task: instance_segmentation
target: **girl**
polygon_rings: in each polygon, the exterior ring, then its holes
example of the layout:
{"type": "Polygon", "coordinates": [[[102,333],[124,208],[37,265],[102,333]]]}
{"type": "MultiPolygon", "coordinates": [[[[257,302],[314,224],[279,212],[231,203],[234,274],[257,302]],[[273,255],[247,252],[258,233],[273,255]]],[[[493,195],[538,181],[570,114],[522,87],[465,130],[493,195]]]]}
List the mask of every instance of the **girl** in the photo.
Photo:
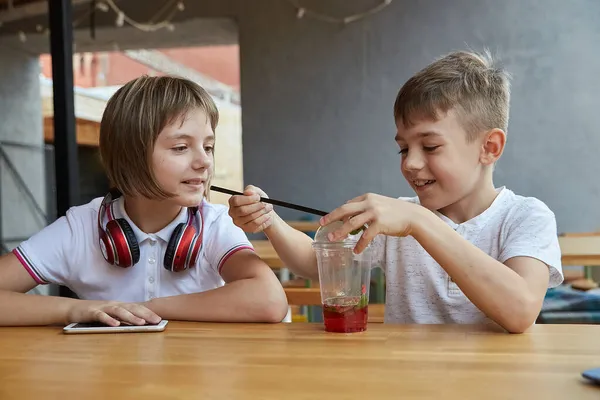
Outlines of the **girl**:
{"type": "Polygon", "coordinates": [[[128,82],[114,94],[107,104],[100,126],[100,153],[109,179],[115,188],[104,197],[70,209],[67,214],[22,243],[10,253],[0,259],[0,325],[42,325],[97,321],[114,326],[124,322],[132,324],[158,323],[161,319],[175,320],[249,322],[280,322],[287,312],[286,296],[274,273],[255,253],[244,232],[233,224],[225,206],[212,204],[206,201],[213,173],[215,134],[218,118],[216,106],[206,91],[191,81],[175,77],[144,77],[128,82]],[[74,291],[80,299],[29,295],[24,294],[37,285],[50,283],[64,285],[74,291]]]}

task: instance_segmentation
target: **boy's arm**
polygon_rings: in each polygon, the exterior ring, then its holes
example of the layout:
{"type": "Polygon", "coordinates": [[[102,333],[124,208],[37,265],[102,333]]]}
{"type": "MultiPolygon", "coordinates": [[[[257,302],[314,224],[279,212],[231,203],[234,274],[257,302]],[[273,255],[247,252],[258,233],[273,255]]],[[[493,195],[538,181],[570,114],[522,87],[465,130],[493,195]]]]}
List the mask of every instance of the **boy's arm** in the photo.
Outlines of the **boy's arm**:
{"type": "Polygon", "coordinates": [[[421,245],[446,271],[467,297],[485,314],[511,333],[522,333],[533,324],[539,314],[548,285],[549,277],[548,266],[539,260],[528,257],[515,257],[508,260],[503,264],[490,256],[466,240],[431,212],[421,207],[418,217],[418,221],[413,228],[412,235],[421,245]]]}
{"type": "Polygon", "coordinates": [[[369,224],[355,248],[355,252],[361,252],[378,233],[396,236],[405,236],[412,235],[431,256],[442,266],[468,298],[484,313],[508,331],[514,333],[521,333],[533,324],[539,313],[548,284],[549,276],[548,265],[532,257],[510,257],[504,264],[493,258],[463,238],[433,213],[420,205],[379,195],[367,194],[354,199],[322,218],[321,224],[326,224],[336,220],[346,221],[338,231],[333,233],[330,239],[335,240],[362,226],[369,224]]]}
{"type": "Polygon", "coordinates": [[[247,233],[255,233],[263,230],[286,267],[290,269],[294,274],[318,282],[318,273],[316,256],[312,246],[312,239],[306,234],[291,227],[276,214],[272,205],[260,202],[260,196],[268,197],[261,189],[253,186],[247,186],[244,191],[244,195],[232,196],[229,201],[229,212],[234,224],[247,233]]]}
{"type": "Polygon", "coordinates": [[[115,321],[110,315],[133,324],[144,324],[138,317],[145,318],[151,322],[159,322],[160,318],[142,306],[133,303],[123,304],[112,302],[90,301],[51,296],[31,295],[25,293],[39,285],[27,271],[13,253],[8,253],[0,258],[0,326],[26,326],[66,324],[72,322],[83,322],[98,320],[108,324],[115,325],[115,321]]]}
{"type": "Polygon", "coordinates": [[[268,322],[272,323],[281,322],[286,315],[288,307],[285,293],[279,281],[272,271],[252,250],[246,249],[235,252],[221,267],[221,275],[226,282],[225,286],[204,292],[166,297],[154,299],[143,304],[165,319],[180,320],[224,322],[268,322]]]}
{"type": "Polygon", "coordinates": [[[313,240],[306,234],[291,227],[273,211],[273,224],[264,231],[285,266],[291,270],[295,275],[309,279],[315,282],[319,281],[317,262],[315,251],[312,247],[313,240]]]}

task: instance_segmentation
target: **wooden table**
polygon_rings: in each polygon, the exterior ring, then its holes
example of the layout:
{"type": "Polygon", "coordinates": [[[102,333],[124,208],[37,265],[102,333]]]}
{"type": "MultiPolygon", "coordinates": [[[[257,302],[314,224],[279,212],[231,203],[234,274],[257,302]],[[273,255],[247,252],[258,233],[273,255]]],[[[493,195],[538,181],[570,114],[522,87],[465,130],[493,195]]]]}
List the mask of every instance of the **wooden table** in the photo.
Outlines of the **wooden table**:
{"type": "Polygon", "coordinates": [[[60,328],[0,328],[0,396],[1,400],[80,399],[287,399],[458,399],[600,399],[600,387],[587,384],[580,374],[582,370],[600,366],[600,326],[554,325],[536,325],[523,335],[512,335],[464,325],[398,325],[370,324],[367,332],[349,335],[325,333],[321,324],[219,324],[170,322],[164,333],[63,335],[60,328]]]}
{"type": "MultiPolygon", "coordinates": [[[[579,237],[559,237],[559,242],[561,249],[563,266],[574,265],[600,266],[600,236],[583,236],[579,237]]],[[[252,243],[258,255],[265,260],[265,262],[275,269],[279,269],[283,267],[283,263],[268,240],[254,240],[252,243]]]]}

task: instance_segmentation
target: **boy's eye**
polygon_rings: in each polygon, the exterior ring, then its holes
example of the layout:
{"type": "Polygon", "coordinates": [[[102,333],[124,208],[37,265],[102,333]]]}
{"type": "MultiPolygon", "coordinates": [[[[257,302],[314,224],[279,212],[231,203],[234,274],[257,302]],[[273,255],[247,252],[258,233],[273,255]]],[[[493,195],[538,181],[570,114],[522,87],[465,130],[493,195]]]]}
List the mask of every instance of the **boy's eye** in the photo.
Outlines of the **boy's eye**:
{"type": "Polygon", "coordinates": [[[426,146],[422,147],[425,148],[423,149],[429,152],[435,151],[436,149],[440,147],[439,145],[437,146],[426,146]]]}
{"type": "Polygon", "coordinates": [[[404,148],[406,149],[400,149],[399,154],[400,154],[404,155],[408,153],[408,148],[404,148]]]}
{"type": "Polygon", "coordinates": [[[212,146],[205,146],[205,149],[204,147],[205,152],[210,153],[212,153],[214,149],[214,147],[212,146]]]}

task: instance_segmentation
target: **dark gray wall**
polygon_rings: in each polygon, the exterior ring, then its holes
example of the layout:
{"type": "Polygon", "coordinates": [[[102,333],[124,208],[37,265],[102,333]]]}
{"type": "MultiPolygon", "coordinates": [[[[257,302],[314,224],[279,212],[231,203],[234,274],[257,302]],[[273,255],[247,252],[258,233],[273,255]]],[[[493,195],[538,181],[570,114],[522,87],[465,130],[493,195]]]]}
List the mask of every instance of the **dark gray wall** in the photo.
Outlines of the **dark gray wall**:
{"type": "MultiPolygon", "coordinates": [[[[264,1],[239,16],[241,49],[245,181],[262,187],[272,196],[327,209],[368,190],[388,195],[413,195],[400,174],[392,114],[392,105],[398,89],[412,74],[441,54],[468,46],[478,50],[485,46],[502,56],[504,63],[513,76],[512,107],[506,152],[498,165],[495,183],[543,200],[555,211],[561,232],[600,229],[600,162],[596,160],[600,145],[600,116],[598,95],[600,91],[600,1],[527,0],[453,0],[397,0],[381,13],[346,27],[340,27],[310,20],[298,20],[286,1],[264,1]]],[[[328,1],[319,8],[324,12],[336,13],[342,3],[328,1]]]]}
{"type": "MultiPolygon", "coordinates": [[[[600,2],[593,0],[396,0],[381,13],[344,27],[307,19],[297,20],[295,8],[286,0],[208,0],[200,2],[186,2],[186,10],[178,19],[209,18],[234,18],[238,23],[241,54],[245,182],[262,186],[272,196],[327,210],[368,190],[394,196],[412,194],[399,172],[399,160],[393,138],[392,104],[398,89],[412,74],[442,54],[469,46],[478,50],[485,46],[500,55],[513,77],[513,99],[507,149],[497,168],[495,184],[506,185],[518,193],[539,197],[555,211],[561,232],[600,229],[600,164],[595,157],[600,145],[599,80],[600,62],[600,2]]],[[[326,14],[342,16],[366,9],[381,1],[299,0],[300,4],[326,14]]],[[[147,19],[163,3],[157,0],[129,0],[123,3],[129,15],[141,21],[147,19]]],[[[191,29],[187,35],[176,29],[177,36],[201,41],[191,29]]],[[[114,24],[114,17],[108,16],[99,25],[114,24]]],[[[283,217],[298,217],[297,213],[281,210],[283,217]]],[[[127,35],[122,34],[121,47],[127,47],[127,35]]],[[[154,37],[152,45],[160,45],[154,37]]]]}

